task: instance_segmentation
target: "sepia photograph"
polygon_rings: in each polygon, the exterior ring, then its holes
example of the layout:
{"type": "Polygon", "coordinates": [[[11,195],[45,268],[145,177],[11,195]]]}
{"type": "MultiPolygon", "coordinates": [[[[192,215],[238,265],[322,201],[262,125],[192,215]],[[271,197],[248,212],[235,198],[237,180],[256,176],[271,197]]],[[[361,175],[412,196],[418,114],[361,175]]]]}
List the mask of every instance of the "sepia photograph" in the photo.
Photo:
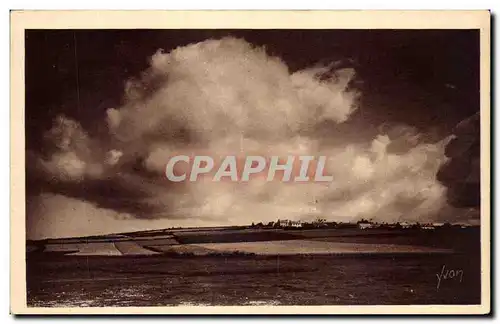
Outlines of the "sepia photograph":
{"type": "Polygon", "coordinates": [[[377,313],[487,314],[490,310],[490,166],[489,11],[445,12],[374,12],[280,12],[214,12],[159,12],[148,21],[146,13],[83,12],[71,17],[72,12],[12,13],[12,92],[12,137],[20,145],[12,148],[13,201],[11,215],[13,297],[20,313],[142,313],[198,313],[233,313],[225,306],[239,306],[239,313],[374,313],[372,306],[383,307],[377,313]],[[341,307],[325,310],[314,306],[341,307]]]}

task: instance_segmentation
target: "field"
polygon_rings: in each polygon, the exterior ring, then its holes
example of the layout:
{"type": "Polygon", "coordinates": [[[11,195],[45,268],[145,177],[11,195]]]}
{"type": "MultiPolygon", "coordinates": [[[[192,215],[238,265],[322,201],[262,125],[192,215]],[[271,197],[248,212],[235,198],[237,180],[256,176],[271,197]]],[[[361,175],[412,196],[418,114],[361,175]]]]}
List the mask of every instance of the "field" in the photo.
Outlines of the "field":
{"type": "Polygon", "coordinates": [[[477,228],[427,231],[401,230],[386,231],[336,230],[232,230],[188,231],[123,237],[106,239],[101,237],[94,240],[68,239],[29,243],[31,252],[36,245],[38,250],[27,254],[28,306],[153,306],[176,305],[286,305],[409,304],[480,304],[480,268],[479,233],[477,228]],[[437,278],[445,266],[445,270],[463,270],[463,278],[449,278],[438,283],[437,278]]]}

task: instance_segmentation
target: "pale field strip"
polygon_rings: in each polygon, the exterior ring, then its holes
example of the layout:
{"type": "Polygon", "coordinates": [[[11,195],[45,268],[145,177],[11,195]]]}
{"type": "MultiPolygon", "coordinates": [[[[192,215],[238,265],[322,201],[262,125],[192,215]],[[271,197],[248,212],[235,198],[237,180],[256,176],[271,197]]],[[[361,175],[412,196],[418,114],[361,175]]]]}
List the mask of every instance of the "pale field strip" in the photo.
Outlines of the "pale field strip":
{"type": "Polygon", "coordinates": [[[118,256],[123,255],[116,247],[113,242],[99,242],[95,243],[82,244],[78,252],[72,253],[68,255],[81,255],[86,256],[95,255],[118,256]]]}
{"type": "Polygon", "coordinates": [[[115,242],[114,245],[123,255],[151,255],[158,254],[158,252],[155,252],[147,249],[133,242],[115,242]]]}
{"type": "Polygon", "coordinates": [[[253,253],[263,255],[279,255],[312,254],[369,253],[453,253],[451,249],[436,248],[417,246],[389,244],[344,243],[306,240],[286,240],[282,241],[241,242],[233,243],[212,243],[190,244],[200,247],[221,252],[238,252],[253,253]]]}

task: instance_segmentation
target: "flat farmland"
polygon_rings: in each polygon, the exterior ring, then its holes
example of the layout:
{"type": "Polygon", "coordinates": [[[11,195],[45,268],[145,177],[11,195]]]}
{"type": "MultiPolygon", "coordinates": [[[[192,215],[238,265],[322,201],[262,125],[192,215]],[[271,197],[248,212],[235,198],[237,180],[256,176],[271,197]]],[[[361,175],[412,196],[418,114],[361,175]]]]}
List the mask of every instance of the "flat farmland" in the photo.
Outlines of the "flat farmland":
{"type": "Polygon", "coordinates": [[[194,244],[193,245],[211,250],[225,253],[240,252],[267,255],[284,255],[307,254],[334,254],[357,253],[371,254],[372,253],[452,253],[451,249],[436,248],[423,246],[402,245],[392,244],[384,244],[344,243],[324,241],[304,240],[285,240],[283,241],[259,242],[214,243],[194,244]]]}
{"type": "Polygon", "coordinates": [[[295,235],[292,231],[274,230],[252,230],[230,231],[203,231],[195,232],[197,231],[190,232],[176,233],[175,237],[178,242],[182,244],[214,243],[246,242],[268,241],[300,239],[300,236],[295,235]]]}
{"type": "Polygon", "coordinates": [[[119,250],[122,255],[151,255],[159,253],[154,251],[147,249],[139,245],[135,242],[125,241],[127,242],[114,242],[115,247],[119,250]]]}
{"type": "Polygon", "coordinates": [[[282,305],[467,304],[480,303],[480,261],[479,228],[425,231],[403,230],[380,231],[351,229],[347,230],[326,229],[318,230],[191,230],[171,234],[164,231],[127,237],[50,240],[29,243],[27,258],[27,275],[28,305],[48,307],[61,306],[150,306],[187,305],[282,305]],[[447,280],[438,286],[437,277],[443,268],[464,271],[463,280],[447,280]]]}
{"type": "Polygon", "coordinates": [[[123,255],[117,248],[113,242],[92,242],[85,244],[81,244],[79,251],[71,254],[84,256],[87,255],[114,255],[118,256],[123,255]]]}

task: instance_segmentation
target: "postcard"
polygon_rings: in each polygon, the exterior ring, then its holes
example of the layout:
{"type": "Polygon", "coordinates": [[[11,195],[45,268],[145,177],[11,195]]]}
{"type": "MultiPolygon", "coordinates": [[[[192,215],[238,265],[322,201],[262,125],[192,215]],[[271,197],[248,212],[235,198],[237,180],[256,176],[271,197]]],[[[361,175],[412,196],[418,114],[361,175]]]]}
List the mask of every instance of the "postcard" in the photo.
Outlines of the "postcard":
{"type": "Polygon", "coordinates": [[[11,11],[11,314],[488,314],[490,310],[490,13],[486,11],[11,11]]]}

